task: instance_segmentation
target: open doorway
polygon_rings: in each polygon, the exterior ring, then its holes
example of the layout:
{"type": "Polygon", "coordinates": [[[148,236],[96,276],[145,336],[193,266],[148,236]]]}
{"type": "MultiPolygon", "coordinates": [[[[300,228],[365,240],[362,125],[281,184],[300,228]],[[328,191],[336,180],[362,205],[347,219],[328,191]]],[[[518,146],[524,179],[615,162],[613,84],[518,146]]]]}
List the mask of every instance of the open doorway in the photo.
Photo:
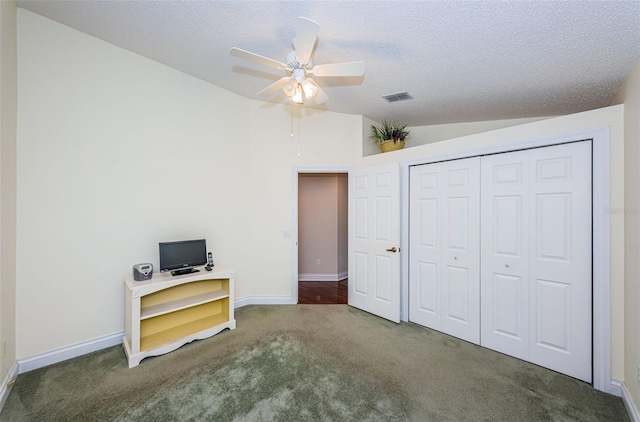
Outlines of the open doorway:
{"type": "Polygon", "coordinates": [[[348,298],[348,173],[298,173],[298,304],[347,304],[348,298]]]}

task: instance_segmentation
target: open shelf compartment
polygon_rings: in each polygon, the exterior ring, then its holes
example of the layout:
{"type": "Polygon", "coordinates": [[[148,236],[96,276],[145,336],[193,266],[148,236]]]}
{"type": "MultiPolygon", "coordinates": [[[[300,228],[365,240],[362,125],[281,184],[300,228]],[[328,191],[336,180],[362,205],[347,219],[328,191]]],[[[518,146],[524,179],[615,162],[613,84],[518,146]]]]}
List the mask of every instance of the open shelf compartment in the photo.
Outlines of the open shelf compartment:
{"type": "Polygon", "coordinates": [[[161,303],[143,308],[141,310],[140,320],[143,320],[176,311],[225,298],[229,296],[228,292],[224,290],[216,290],[214,291],[200,294],[195,296],[183,298],[168,302],[161,303]]]}
{"type": "Polygon", "coordinates": [[[228,297],[215,301],[209,302],[168,313],[166,313],[140,321],[140,350],[144,351],[185,337],[227,322],[229,321],[228,306],[228,297]]]}

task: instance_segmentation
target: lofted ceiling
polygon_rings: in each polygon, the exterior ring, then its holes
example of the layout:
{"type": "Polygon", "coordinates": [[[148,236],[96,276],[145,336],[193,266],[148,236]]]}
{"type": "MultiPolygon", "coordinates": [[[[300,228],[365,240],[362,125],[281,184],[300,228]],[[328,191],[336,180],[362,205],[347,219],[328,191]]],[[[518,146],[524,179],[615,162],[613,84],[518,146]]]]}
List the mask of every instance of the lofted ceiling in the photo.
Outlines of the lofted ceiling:
{"type": "MultiPolygon", "coordinates": [[[[21,7],[249,98],[261,99],[256,93],[283,76],[284,72],[231,56],[228,51],[235,46],[282,62],[291,50],[298,16],[304,16],[320,23],[320,29],[313,64],[363,60],[366,64],[365,76],[360,77],[316,79],[330,99],[320,106],[307,102],[305,106],[345,113],[364,115],[378,121],[385,119],[402,121],[410,126],[561,115],[609,106],[623,80],[640,56],[640,0],[612,1],[180,1],[19,0],[21,7]],[[389,103],[381,96],[408,91],[414,99],[389,103]]],[[[278,93],[270,101],[287,103],[287,97],[278,93]]]]}

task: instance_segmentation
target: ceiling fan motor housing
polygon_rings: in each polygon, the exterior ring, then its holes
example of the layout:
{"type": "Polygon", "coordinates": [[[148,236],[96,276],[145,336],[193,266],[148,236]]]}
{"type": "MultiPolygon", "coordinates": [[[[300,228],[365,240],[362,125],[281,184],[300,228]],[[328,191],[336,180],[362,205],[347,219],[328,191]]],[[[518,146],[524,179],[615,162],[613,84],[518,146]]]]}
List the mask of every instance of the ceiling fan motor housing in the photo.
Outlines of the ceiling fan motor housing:
{"type": "Polygon", "coordinates": [[[312,59],[310,59],[305,63],[301,62],[299,58],[296,55],[295,51],[291,51],[286,58],[287,70],[291,71],[295,71],[297,69],[301,69],[305,71],[309,71],[312,67],[312,59]]]}
{"type": "Polygon", "coordinates": [[[305,79],[305,70],[301,68],[295,68],[293,71],[293,78],[294,78],[300,83],[302,83],[305,79]]]}

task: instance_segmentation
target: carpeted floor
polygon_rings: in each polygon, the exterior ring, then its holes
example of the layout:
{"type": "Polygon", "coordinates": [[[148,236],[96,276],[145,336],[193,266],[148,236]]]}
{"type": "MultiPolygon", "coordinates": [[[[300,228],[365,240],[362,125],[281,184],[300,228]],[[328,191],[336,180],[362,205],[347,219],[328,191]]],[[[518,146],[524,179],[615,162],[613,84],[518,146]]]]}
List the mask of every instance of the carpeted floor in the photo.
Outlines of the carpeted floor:
{"type": "Polygon", "coordinates": [[[588,384],[413,324],[394,324],[345,305],[293,305],[289,306],[247,306],[236,311],[237,329],[187,345],[167,355],[146,359],[137,367],[128,370],[122,347],[114,347],[24,374],[19,376],[0,415],[0,421],[403,421],[629,421],[621,399],[596,391],[588,384]]]}

